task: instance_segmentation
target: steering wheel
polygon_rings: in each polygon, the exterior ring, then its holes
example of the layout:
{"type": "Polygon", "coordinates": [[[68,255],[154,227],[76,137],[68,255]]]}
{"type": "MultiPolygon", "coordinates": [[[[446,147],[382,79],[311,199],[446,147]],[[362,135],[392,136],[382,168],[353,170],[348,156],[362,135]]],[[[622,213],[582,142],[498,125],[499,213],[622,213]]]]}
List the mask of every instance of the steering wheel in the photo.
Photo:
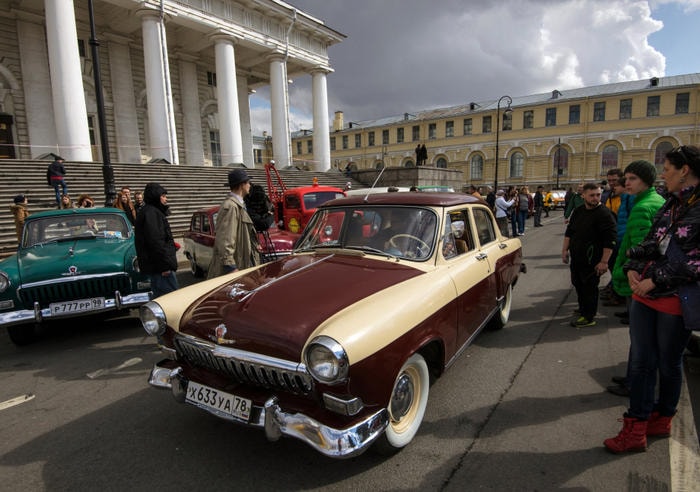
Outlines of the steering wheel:
{"type": "Polygon", "coordinates": [[[389,243],[393,248],[401,250],[395,242],[396,239],[407,238],[407,239],[417,241],[418,245],[417,249],[421,256],[414,255],[416,254],[406,256],[413,257],[418,257],[422,258],[427,256],[430,251],[430,246],[425,242],[421,239],[415,236],[408,234],[396,234],[389,239],[389,243]]]}

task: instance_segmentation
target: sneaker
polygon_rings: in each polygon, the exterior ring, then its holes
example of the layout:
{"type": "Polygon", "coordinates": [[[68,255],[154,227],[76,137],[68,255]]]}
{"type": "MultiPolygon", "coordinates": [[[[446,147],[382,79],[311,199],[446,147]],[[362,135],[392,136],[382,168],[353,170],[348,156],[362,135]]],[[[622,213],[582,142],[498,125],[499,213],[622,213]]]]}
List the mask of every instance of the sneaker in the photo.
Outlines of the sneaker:
{"type": "Polygon", "coordinates": [[[581,315],[578,319],[574,320],[571,321],[571,326],[576,327],[587,327],[594,326],[597,324],[595,320],[590,320],[582,316],[581,315]]]}
{"type": "Polygon", "coordinates": [[[518,232],[518,236],[524,236],[524,233],[520,232],[519,234],[518,232]]]}

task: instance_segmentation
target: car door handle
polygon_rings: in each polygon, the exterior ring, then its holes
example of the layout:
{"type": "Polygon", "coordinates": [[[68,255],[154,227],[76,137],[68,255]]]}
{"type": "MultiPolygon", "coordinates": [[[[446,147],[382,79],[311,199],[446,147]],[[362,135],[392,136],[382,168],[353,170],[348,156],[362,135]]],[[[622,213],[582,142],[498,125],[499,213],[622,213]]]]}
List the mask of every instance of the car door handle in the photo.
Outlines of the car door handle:
{"type": "Polygon", "coordinates": [[[499,247],[500,249],[504,249],[508,247],[508,245],[504,243],[499,243],[499,247]]]}
{"type": "Polygon", "coordinates": [[[488,258],[488,255],[484,253],[480,253],[476,255],[476,259],[480,260],[484,260],[488,258]]]}

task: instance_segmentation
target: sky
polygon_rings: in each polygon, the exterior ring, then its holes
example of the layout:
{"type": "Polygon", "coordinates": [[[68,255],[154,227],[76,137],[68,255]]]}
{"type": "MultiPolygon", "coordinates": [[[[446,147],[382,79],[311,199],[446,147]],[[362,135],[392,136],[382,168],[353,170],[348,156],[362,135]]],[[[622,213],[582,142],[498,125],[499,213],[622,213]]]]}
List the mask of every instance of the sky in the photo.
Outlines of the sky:
{"type": "MultiPolygon", "coordinates": [[[[330,64],[334,71],[327,77],[329,118],[332,125],[334,111],[343,111],[345,122],[356,122],[479,101],[495,100],[504,95],[519,96],[661,76],[700,72],[700,0],[310,0],[285,0],[290,4],[322,21],[348,38],[329,48],[330,64]]],[[[311,75],[295,78],[290,87],[290,131],[313,128],[311,88],[311,75]]],[[[271,133],[268,88],[260,88],[250,101],[253,134],[271,133]]]]}

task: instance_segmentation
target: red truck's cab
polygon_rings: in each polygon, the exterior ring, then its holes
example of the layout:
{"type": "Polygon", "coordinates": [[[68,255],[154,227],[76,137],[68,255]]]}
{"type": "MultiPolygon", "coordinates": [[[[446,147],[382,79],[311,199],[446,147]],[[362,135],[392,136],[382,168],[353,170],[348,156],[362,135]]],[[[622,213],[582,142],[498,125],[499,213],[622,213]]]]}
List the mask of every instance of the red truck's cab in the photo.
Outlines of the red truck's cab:
{"type": "Polygon", "coordinates": [[[314,184],[311,186],[299,187],[285,190],[282,197],[283,202],[282,209],[282,228],[292,233],[301,233],[313,214],[320,205],[332,199],[344,197],[345,193],[342,189],[335,187],[318,185],[314,177],[314,184]]]}

